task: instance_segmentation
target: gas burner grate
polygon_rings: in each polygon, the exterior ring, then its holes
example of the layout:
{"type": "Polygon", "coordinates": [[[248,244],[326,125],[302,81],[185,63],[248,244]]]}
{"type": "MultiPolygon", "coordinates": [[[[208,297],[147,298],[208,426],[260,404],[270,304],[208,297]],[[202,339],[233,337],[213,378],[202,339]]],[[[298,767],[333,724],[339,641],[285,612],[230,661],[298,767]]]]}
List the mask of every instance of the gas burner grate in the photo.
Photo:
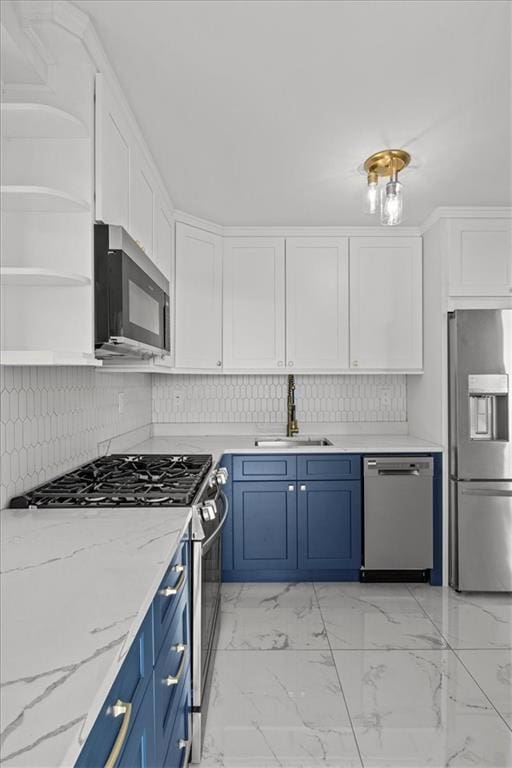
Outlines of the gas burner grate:
{"type": "Polygon", "coordinates": [[[101,457],[11,500],[10,508],[103,507],[187,506],[192,503],[212,464],[212,456],[203,454],[182,456],[155,454],[135,455],[114,454],[109,456],[101,457]]]}

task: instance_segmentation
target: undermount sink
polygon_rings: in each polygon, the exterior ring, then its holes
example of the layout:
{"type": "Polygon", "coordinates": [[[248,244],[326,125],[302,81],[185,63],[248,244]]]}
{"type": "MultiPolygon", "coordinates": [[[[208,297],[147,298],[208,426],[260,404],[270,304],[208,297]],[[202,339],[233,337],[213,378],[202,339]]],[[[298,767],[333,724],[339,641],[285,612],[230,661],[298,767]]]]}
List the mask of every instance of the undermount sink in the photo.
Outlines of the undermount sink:
{"type": "Polygon", "coordinates": [[[292,437],[285,437],[281,438],[268,438],[255,440],[255,446],[262,448],[282,448],[305,447],[311,447],[332,446],[332,442],[325,438],[292,437]]]}

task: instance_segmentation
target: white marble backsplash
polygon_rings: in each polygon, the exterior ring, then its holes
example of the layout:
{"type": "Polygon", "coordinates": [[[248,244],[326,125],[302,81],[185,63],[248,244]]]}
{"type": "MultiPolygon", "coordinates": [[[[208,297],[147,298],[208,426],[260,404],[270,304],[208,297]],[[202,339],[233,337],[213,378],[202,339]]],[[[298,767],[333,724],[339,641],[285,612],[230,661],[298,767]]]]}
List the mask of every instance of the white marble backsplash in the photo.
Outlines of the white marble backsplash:
{"type": "Polygon", "coordinates": [[[77,367],[1,367],[1,412],[0,416],[1,464],[1,489],[0,508],[4,507],[9,498],[97,456],[99,452],[98,444],[151,423],[151,378],[149,374],[113,374],[77,367]],[[119,413],[118,398],[120,393],[125,393],[124,411],[119,413]]]}
{"type": "MultiPolygon", "coordinates": [[[[160,374],[153,377],[153,423],[219,423],[272,424],[286,419],[287,379],[286,375],[183,375],[171,376],[160,374]]],[[[300,423],[352,423],[407,422],[406,375],[296,375],[297,415],[300,423]]]]}

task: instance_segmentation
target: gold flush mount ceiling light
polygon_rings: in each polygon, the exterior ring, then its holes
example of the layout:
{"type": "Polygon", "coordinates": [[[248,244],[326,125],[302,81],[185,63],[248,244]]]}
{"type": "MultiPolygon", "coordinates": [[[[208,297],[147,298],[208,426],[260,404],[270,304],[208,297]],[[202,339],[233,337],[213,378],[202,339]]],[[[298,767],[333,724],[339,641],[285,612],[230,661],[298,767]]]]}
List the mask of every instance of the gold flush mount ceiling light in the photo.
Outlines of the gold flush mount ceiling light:
{"type": "Polygon", "coordinates": [[[365,211],[371,214],[375,214],[380,205],[380,220],[382,224],[391,226],[399,224],[402,220],[403,214],[403,186],[398,180],[398,174],[410,163],[410,154],[403,150],[393,149],[386,149],[373,154],[364,162],[364,168],[367,174],[368,183],[365,200],[365,211]],[[389,181],[380,191],[380,202],[379,198],[379,177],[388,177],[389,181]]]}

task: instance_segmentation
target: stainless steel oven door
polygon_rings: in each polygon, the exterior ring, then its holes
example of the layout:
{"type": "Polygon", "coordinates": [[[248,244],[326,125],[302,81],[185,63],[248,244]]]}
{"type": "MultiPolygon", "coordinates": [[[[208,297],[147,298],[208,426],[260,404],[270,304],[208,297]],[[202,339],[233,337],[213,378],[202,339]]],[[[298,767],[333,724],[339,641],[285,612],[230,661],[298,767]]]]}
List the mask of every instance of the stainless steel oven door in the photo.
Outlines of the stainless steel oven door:
{"type": "Polygon", "coordinates": [[[227,498],[220,488],[215,488],[215,498],[202,501],[200,507],[201,523],[204,533],[204,539],[193,542],[193,607],[192,630],[193,653],[192,662],[192,745],[191,762],[200,763],[202,746],[219,626],[220,595],[221,585],[221,533],[229,513],[229,506],[227,498]],[[206,515],[201,513],[206,507],[206,515]]]}

